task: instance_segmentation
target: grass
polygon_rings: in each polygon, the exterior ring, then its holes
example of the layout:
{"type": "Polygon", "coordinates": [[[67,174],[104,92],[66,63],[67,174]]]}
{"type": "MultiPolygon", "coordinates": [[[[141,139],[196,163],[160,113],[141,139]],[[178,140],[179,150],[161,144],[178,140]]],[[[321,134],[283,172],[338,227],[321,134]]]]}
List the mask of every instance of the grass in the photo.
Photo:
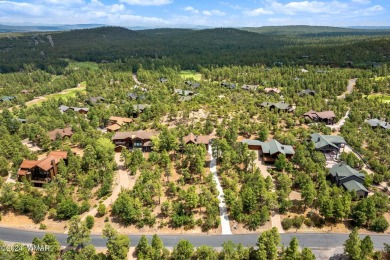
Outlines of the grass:
{"type": "Polygon", "coordinates": [[[380,81],[384,80],[388,78],[390,78],[390,76],[383,76],[379,77],[375,77],[375,79],[374,77],[375,81],[380,81]]]}
{"type": "Polygon", "coordinates": [[[180,72],[180,76],[184,79],[189,79],[193,78],[194,80],[199,81],[201,80],[201,74],[197,72],[194,70],[183,70],[180,72]]]}
{"type": "Polygon", "coordinates": [[[81,82],[79,87],[63,90],[63,91],[59,93],[55,93],[44,96],[46,99],[39,100],[39,101],[30,105],[35,105],[40,106],[42,102],[43,102],[49,99],[57,99],[61,98],[65,100],[69,98],[71,98],[76,97],[77,93],[86,93],[86,82],[81,82]]]}
{"type": "Polygon", "coordinates": [[[368,95],[368,98],[377,98],[383,103],[390,103],[390,95],[383,94],[379,93],[375,93],[377,94],[372,94],[368,95]]]}
{"type": "Polygon", "coordinates": [[[67,67],[67,68],[72,69],[77,69],[81,68],[94,70],[98,70],[99,68],[98,64],[94,62],[79,62],[69,59],[63,59],[69,63],[67,67]]]}

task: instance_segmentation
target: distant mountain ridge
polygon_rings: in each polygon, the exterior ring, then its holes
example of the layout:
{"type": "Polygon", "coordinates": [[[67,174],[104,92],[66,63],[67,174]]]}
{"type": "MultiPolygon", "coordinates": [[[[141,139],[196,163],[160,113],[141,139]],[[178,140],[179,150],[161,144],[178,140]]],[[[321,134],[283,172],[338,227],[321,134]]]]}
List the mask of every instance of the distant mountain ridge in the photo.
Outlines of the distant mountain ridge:
{"type": "Polygon", "coordinates": [[[19,32],[42,32],[59,31],[63,31],[79,29],[88,29],[100,27],[104,26],[106,25],[100,24],[84,24],[62,25],[51,25],[53,26],[47,25],[8,25],[0,24],[0,33],[19,32]]]}

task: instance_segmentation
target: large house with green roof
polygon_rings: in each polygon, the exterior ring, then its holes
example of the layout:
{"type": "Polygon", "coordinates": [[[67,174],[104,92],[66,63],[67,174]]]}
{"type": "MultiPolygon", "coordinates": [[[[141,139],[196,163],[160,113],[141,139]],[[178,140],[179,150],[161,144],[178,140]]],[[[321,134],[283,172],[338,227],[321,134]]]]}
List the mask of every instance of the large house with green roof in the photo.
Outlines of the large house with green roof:
{"type": "Polygon", "coordinates": [[[291,112],[291,113],[295,111],[295,106],[284,102],[285,101],[281,101],[276,103],[270,102],[262,102],[260,105],[265,108],[267,108],[270,110],[286,112],[291,112]]]}
{"type": "Polygon", "coordinates": [[[359,198],[363,198],[368,196],[368,191],[364,185],[365,177],[364,173],[362,173],[352,168],[344,162],[342,162],[330,168],[330,174],[332,181],[338,185],[344,187],[348,191],[355,191],[359,198]]]}
{"type": "Polygon", "coordinates": [[[340,136],[326,135],[322,135],[318,133],[313,133],[311,136],[311,140],[314,144],[316,149],[317,150],[328,153],[332,152],[336,153],[336,156],[340,151],[340,149],[344,147],[346,143],[345,139],[344,138],[340,136]]]}
{"type": "Polygon", "coordinates": [[[0,102],[12,101],[12,100],[16,98],[13,96],[3,96],[0,98],[0,102]]]}
{"type": "Polygon", "coordinates": [[[287,159],[291,159],[295,152],[292,146],[288,145],[284,145],[278,142],[277,140],[273,139],[272,140],[267,142],[263,142],[256,140],[243,139],[241,143],[247,144],[249,149],[259,151],[259,157],[261,156],[265,162],[267,162],[274,163],[277,158],[279,154],[285,154],[287,159]]]}

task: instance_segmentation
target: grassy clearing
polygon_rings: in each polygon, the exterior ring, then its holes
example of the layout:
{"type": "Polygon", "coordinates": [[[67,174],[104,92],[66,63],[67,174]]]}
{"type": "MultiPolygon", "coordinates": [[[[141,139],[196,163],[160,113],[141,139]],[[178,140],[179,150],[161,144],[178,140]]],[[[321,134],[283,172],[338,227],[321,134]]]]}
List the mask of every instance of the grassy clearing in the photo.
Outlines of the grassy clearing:
{"type": "Polygon", "coordinates": [[[386,80],[384,79],[390,78],[390,76],[384,76],[380,77],[375,77],[375,79],[374,77],[375,81],[379,81],[386,80]]]}
{"type": "Polygon", "coordinates": [[[44,96],[44,98],[42,99],[31,102],[26,103],[27,106],[30,106],[35,105],[40,106],[45,100],[52,99],[57,99],[61,98],[65,100],[68,98],[71,98],[76,97],[77,93],[86,93],[86,82],[82,82],[79,87],[63,90],[63,91],[59,93],[55,93],[44,96]]]}
{"type": "Polygon", "coordinates": [[[192,78],[197,81],[200,81],[201,79],[201,74],[193,70],[183,70],[180,72],[180,76],[184,79],[188,79],[192,78]]]}
{"type": "Polygon", "coordinates": [[[371,99],[372,98],[377,98],[383,103],[390,103],[390,95],[383,94],[383,95],[379,93],[375,93],[377,94],[371,94],[367,97],[371,99]]]}
{"type": "Polygon", "coordinates": [[[67,68],[72,69],[78,69],[82,68],[86,69],[97,70],[99,69],[98,64],[94,62],[79,62],[72,60],[68,59],[64,59],[64,60],[69,62],[67,68]]]}

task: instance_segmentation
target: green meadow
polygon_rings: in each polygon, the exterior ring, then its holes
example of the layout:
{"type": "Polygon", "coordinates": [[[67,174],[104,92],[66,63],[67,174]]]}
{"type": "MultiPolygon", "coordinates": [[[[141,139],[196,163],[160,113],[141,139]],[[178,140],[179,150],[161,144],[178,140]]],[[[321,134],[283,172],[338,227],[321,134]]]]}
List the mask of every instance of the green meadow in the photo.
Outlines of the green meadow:
{"type": "Polygon", "coordinates": [[[194,70],[183,70],[180,72],[180,76],[184,79],[189,79],[193,78],[194,80],[199,81],[201,80],[201,74],[197,72],[194,70]]]}

